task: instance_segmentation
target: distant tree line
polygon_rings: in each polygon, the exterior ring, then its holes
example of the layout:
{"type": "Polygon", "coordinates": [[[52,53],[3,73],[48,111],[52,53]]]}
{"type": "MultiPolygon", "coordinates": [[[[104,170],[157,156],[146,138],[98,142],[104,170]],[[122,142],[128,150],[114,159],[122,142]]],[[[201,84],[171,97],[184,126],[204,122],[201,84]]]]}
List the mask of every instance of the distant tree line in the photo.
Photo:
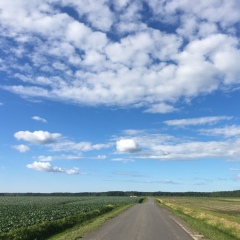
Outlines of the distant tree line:
{"type": "Polygon", "coordinates": [[[149,192],[127,191],[120,191],[98,192],[86,192],[70,193],[66,192],[44,193],[31,193],[33,192],[25,193],[0,193],[0,196],[89,196],[87,197],[94,196],[140,196],[138,197],[145,196],[158,196],[187,197],[240,197],[240,190],[236,190],[234,191],[229,191],[207,192],[160,192],[162,191],[154,192],[149,192]]]}

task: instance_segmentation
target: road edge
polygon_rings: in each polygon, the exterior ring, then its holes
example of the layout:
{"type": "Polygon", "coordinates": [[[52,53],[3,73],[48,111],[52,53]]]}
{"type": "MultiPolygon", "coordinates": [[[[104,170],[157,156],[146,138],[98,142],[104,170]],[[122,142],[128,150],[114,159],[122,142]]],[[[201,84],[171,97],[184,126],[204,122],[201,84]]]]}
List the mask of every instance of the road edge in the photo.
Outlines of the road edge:
{"type": "Polygon", "coordinates": [[[196,232],[191,228],[181,219],[175,215],[170,211],[159,204],[157,203],[155,203],[157,206],[167,213],[168,213],[168,214],[171,218],[172,219],[186,232],[194,239],[192,240],[209,240],[207,239],[202,235],[196,232]]]}

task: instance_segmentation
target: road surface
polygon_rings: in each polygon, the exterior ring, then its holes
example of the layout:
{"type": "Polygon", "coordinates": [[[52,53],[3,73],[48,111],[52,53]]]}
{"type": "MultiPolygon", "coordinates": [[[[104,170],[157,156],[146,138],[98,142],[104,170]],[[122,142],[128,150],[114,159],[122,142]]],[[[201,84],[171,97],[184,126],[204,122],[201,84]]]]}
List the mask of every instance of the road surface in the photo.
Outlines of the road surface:
{"type": "Polygon", "coordinates": [[[160,207],[155,204],[152,198],[149,198],[147,203],[141,204],[137,204],[130,208],[126,211],[120,215],[106,223],[101,227],[97,230],[90,233],[81,239],[88,240],[193,240],[193,238],[181,227],[169,216],[167,212],[160,207]]]}

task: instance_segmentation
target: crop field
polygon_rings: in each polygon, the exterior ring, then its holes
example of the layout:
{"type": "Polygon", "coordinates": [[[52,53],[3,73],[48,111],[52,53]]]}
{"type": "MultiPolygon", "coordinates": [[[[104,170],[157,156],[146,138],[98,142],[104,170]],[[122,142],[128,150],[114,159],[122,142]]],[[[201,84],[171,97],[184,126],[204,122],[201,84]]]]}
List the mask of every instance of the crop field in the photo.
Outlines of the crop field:
{"type": "Polygon", "coordinates": [[[210,198],[188,197],[164,197],[156,199],[163,205],[167,207],[171,210],[176,213],[189,223],[192,224],[200,233],[203,229],[203,235],[211,240],[215,240],[222,239],[220,240],[240,239],[240,198],[210,198]]]}
{"type": "Polygon", "coordinates": [[[38,197],[32,196],[0,196],[0,239],[45,239],[50,236],[82,222],[93,218],[110,211],[120,206],[138,202],[141,198],[119,197],[73,197],[65,196],[61,197],[57,196],[42,196],[38,197]]]}

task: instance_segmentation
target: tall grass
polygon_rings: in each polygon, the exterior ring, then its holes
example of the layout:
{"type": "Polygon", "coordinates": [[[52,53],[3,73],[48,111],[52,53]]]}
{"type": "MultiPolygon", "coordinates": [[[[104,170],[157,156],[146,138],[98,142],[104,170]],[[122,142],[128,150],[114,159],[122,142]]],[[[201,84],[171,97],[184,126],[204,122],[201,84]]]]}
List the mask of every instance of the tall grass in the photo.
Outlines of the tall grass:
{"type": "Polygon", "coordinates": [[[192,206],[191,201],[186,204],[182,203],[181,199],[179,200],[172,201],[172,199],[166,199],[158,199],[159,203],[176,213],[191,225],[197,230],[199,231],[211,240],[223,240],[228,239],[235,240],[240,239],[240,221],[239,217],[208,210],[202,208],[201,206],[197,208],[196,198],[192,198],[192,206]],[[206,231],[203,230],[205,225],[206,231]]]}

